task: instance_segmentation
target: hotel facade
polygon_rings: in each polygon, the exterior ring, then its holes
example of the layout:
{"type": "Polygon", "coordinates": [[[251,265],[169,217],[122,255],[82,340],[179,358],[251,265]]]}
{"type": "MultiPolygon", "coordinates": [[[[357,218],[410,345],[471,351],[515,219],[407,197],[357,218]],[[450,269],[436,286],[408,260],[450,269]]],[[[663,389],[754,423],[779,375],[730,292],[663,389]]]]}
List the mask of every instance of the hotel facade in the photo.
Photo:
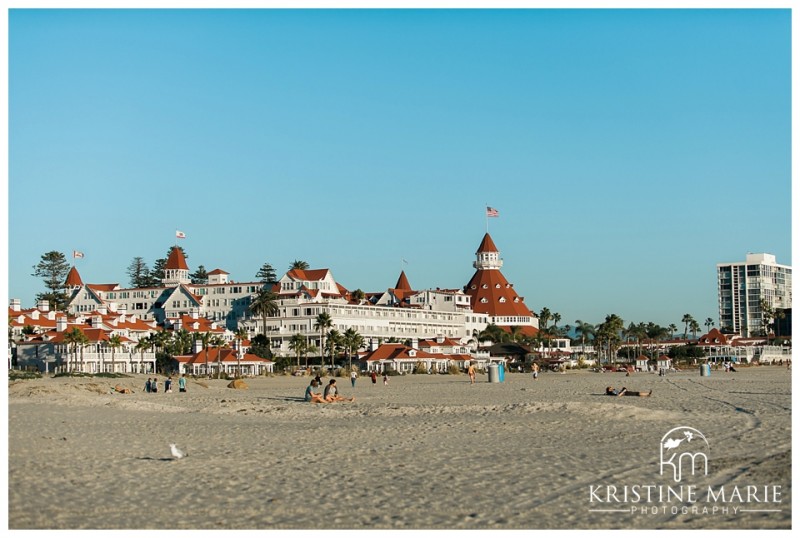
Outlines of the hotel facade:
{"type": "Polygon", "coordinates": [[[790,309],[792,305],[792,270],[790,266],[778,264],[774,255],[763,253],[748,253],[743,262],[723,263],[717,264],[718,297],[719,307],[719,324],[722,329],[746,337],[766,335],[761,304],[765,300],[771,309],[790,309]]]}

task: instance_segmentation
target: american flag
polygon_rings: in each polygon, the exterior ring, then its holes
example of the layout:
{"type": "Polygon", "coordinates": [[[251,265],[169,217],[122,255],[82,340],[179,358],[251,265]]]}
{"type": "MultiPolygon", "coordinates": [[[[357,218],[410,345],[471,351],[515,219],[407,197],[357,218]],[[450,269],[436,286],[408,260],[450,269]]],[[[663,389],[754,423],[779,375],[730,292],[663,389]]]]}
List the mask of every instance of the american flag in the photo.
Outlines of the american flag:
{"type": "Polygon", "coordinates": [[[176,230],[176,238],[183,239],[187,238],[186,237],[186,235],[184,232],[176,230]]]}
{"type": "Polygon", "coordinates": [[[497,209],[490,207],[487,206],[486,211],[486,216],[489,217],[499,217],[499,213],[497,209]]]}
{"type": "Polygon", "coordinates": [[[73,258],[76,259],[80,258],[84,258],[84,254],[82,252],[75,250],[73,250],[73,258]]]}

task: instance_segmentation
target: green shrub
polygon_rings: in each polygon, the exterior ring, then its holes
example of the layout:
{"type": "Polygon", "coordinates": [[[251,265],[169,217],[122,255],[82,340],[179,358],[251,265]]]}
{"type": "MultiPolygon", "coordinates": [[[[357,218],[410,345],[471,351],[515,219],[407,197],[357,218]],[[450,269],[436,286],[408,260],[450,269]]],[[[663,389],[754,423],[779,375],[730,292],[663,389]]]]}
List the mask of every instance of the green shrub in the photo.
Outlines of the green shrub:
{"type": "Polygon", "coordinates": [[[16,380],[33,379],[40,379],[43,377],[41,373],[35,371],[31,371],[9,370],[9,380],[12,381],[16,380]]]}
{"type": "Polygon", "coordinates": [[[451,375],[458,375],[462,373],[462,369],[457,366],[457,365],[452,364],[448,366],[447,373],[451,375]]]}

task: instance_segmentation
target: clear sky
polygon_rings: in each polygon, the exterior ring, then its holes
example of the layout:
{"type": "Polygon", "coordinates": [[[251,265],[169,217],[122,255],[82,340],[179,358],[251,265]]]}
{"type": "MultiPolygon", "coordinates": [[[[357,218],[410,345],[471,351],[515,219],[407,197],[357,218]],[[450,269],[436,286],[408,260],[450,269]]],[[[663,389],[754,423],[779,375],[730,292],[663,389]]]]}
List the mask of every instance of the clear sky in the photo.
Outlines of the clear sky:
{"type": "Polygon", "coordinates": [[[717,320],[716,263],[744,260],[746,252],[769,252],[791,265],[791,13],[785,10],[112,10],[108,11],[12,10],[9,15],[9,84],[8,295],[31,307],[44,284],[30,273],[44,252],[81,250],[86,257],[75,262],[85,282],[129,284],[126,268],[136,255],[151,265],[175,243],[175,229],[184,231],[189,268],[224,269],[237,281],[251,281],[262,263],[270,262],[281,275],[295,258],[331,272],[344,287],[376,292],[393,286],[402,267],[415,289],[464,287],[473,273],[474,254],[486,230],[485,205],[499,209],[500,217],[489,220],[489,230],[504,259],[503,272],[535,313],[545,306],[562,315],[562,324],[579,319],[597,324],[612,312],[629,322],[679,323],[683,314],[717,320]]]}

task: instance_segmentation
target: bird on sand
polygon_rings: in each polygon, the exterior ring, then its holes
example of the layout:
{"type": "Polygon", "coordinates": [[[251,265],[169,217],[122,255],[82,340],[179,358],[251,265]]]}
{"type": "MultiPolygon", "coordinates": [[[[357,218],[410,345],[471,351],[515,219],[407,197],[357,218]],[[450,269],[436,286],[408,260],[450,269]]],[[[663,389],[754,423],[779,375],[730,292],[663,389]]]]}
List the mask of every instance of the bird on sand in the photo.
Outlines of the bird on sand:
{"type": "Polygon", "coordinates": [[[176,459],[180,459],[186,456],[188,456],[188,453],[180,449],[174,444],[169,444],[172,456],[176,459]]]}

